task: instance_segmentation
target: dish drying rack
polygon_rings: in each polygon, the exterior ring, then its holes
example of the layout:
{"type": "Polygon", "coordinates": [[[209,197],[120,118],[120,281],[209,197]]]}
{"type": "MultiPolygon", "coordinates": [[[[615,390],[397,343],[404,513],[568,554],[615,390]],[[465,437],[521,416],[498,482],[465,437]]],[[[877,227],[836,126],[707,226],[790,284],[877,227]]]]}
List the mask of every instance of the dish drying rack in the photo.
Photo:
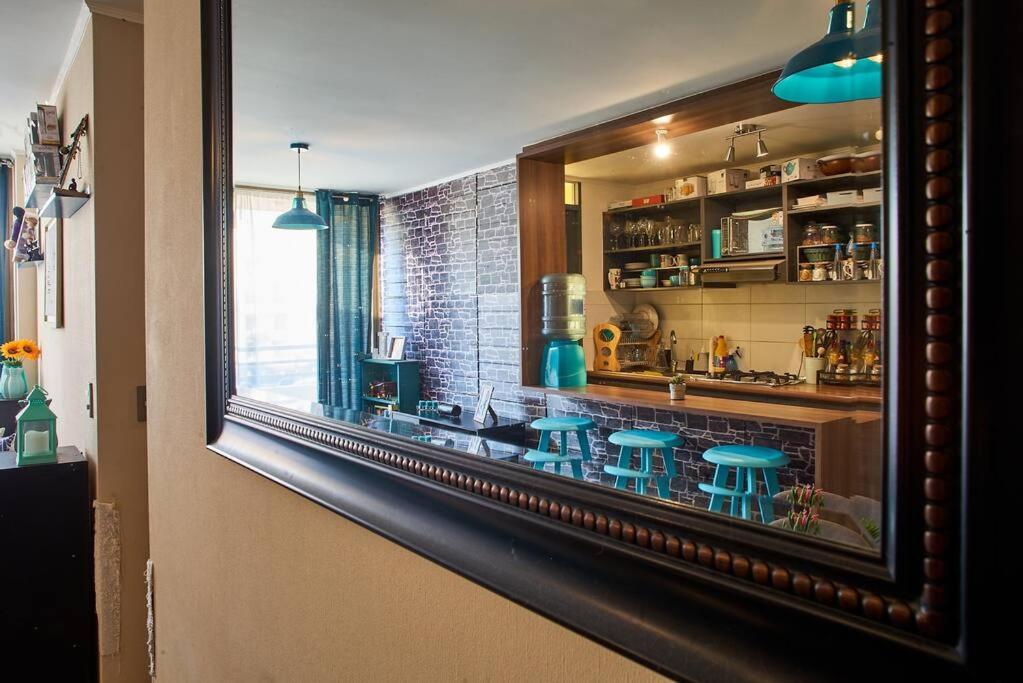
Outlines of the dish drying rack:
{"type": "Polygon", "coordinates": [[[659,367],[661,361],[659,353],[661,338],[656,311],[649,305],[641,304],[631,313],[618,314],[611,317],[610,321],[596,326],[593,331],[595,353],[594,370],[617,372],[641,368],[659,367]]]}

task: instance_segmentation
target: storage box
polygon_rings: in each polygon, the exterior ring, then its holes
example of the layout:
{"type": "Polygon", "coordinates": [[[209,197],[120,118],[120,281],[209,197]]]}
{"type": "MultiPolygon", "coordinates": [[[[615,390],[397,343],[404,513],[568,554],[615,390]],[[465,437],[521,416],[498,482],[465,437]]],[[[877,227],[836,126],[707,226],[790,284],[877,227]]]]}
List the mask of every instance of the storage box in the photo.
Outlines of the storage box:
{"type": "Polygon", "coordinates": [[[708,191],[708,180],[706,176],[690,176],[675,180],[675,199],[681,199],[705,196],[708,191]]]}
{"type": "Polygon", "coordinates": [[[770,176],[765,178],[760,178],[746,181],[745,186],[746,189],[753,189],[772,186],[779,184],[779,176],[770,176]]]}
{"type": "Polygon", "coordinates": [[[826,195],[817,195],[813,195],[797,198],[795,204],[796,208],[802,208],[813,207],[826,204],[826,195]]]}
{"type": "Polygon", "coordinates": [[[608,203],[608,210],[627,208],[632,207],[632,199],[629,200],[615,201],[608,203]]]}
{"type": "Polygon", "coordinates": [[[862,202],[881,202],[883,195],[881,188],[867,188],[862,190],[862,202]]]}
{"type": "Polygon", "coordinates": [[[661,204],[665,199],[663,194],[658,194],[652,195],[646,197],[636,198],[631,201],[631,206],[638,207],[661,204]]]}
{"type": "Polygon", "coordinates": [[[840,191],[835,191],[827,192],[827,205],[840,205],[856,203],[860,201],[860,194],[859,190],[844,190],[840,191]]]}
{"type": "Polygon", "coordinates": [[[819,177],[819,171],[815,159],[811,158],[795,158],[785,162],[782,166],[782,182],[786,183],[791,181],[813,179],[819,177]]]}
{"type": "Polygon", "coordinates": [[[712,195],[732,191],[743,189],[749,173],[744,169],[722,169],[708,175],[708,194],[712,195]]]}
{"type": "Polygon", "coordinates": [[[46,144],[55,144],[59,145],[61,141],[58,124],[57,111],[56,106],[40,104],[37,107],[37,118],[39,143],[46,144]]]}

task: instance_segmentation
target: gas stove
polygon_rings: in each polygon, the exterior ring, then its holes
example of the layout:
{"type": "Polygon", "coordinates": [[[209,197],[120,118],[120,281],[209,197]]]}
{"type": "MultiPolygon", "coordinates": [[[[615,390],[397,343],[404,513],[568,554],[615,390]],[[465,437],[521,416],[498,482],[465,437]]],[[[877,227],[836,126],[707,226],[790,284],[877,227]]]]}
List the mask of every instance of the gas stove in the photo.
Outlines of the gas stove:
{"type": "Polygon", "coordinates": [[[709,374],[700,378],[710,381],[724,383],[750,384],[775,387],[804,383],[804,380],[796,375],[789,373],[780,374],[770,371],[732,371],[713,375],[709,374]]]}

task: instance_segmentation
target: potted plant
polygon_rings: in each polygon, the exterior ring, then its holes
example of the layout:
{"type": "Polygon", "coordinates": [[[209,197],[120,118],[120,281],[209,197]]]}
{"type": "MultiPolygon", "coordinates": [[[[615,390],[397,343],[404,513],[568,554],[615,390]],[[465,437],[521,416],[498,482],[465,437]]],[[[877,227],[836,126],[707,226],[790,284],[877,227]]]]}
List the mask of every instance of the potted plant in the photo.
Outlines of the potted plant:
{"type": "Polygon", "coordinates": [[[686,386],[684,376],[680,374],[675,374],[669,381],[670,400],[685,400],[686,386]]]}
{"type": "Polygon", "coordinates": [[[2,373],[0,373],[0,399],[14,399],[19,400],[25,398],[28,393],[28,386],[23,365],[25,360],[35,360],[39,358],[42,350],[34,340],[22,339],[9,341],[0,346],[0,354],[2,354],[2,373]]]}
{"type": "Polygon", "coordinates": [[[787,517],[788,528],[794,531],[815,535],[820,535],[821,520],[820,516],[824,500],[823,491],[812,484],[797,484],[789,491],[789,501],[790,507],[787,517]]]}

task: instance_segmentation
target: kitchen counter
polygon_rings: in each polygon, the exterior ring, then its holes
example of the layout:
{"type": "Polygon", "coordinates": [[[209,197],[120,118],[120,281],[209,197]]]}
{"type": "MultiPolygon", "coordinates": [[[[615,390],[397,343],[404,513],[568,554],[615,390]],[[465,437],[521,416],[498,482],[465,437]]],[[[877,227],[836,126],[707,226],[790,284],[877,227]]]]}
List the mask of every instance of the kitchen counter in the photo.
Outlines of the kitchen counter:
{"type": "Polygon", "coordinates": [[[712,396],[688,394],[685,400],[671,400],[667,391],[591,384],[585,387],[556,389],[544,388],[545,393],[584,399],[596,400],[640,407],[733,418],[768,421],[775,424],[814,427],[849,420],[853,411],[821,407],[792,405],[754,400],[746,400],[721,396],[712,396]]]}
{"type": "MultiPolygon", "coordinates": [[[[689,376],[687,382],[689,395],[729,395],[748,398],[754,401],[769,399],[785,404],[822,405],[838,408],[853,407],[878,410],[882,402],[882,391],[880,387],[797,384],[782,386],[772,386],[718,381],[689,376]]],[[[635,387],[642,391],[664,392],[666,399],[669,377],[662,375],[623,372],[589,371],[588,376],[591,386],[614,385],[635,387]]]]}
{"type": "MultiPolygon", "coordinates": [[[[593,439],[596,454],[609,450],[604,442],[611,433],[623,429],[655,429],[683,434],[688,444],[677,457],[693,472],[701,472],[703,451],[716,444],[739,443],[766,445],[781,450],[790,457],[790,464],[779,472],[784,487],[799,482],[813,482],[825,490],[844,496],[861,495],[880,500],[881,494],[881,414],[876,405],[862,410],[855,402],[807,403],[798,404],[766,399],[761,395],[709,394],[689,393],[684,400],[671,400],[666,388],[641,388],[592,384],[577,388],[535,388],[545,393],[549,416],[586,416],[598,423],[598,433],[593,439]]],[[[695,485],[687,485],[682,500],[696,500],[695,485]]],[[[749,387],[764,392],[783,392],[796,386],[779,388],[749,387]]],[[[709,481],[710,473],[702,472],[697,478],[709,481]]]]}

